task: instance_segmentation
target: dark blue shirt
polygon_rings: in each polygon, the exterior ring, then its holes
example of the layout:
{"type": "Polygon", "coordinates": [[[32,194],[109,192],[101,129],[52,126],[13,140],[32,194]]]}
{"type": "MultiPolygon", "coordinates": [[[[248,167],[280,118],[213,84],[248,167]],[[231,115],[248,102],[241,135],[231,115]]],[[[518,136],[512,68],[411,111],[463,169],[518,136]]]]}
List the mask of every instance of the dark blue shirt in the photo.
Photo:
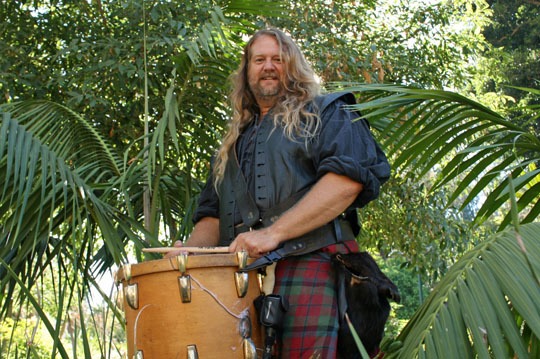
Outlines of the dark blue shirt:
{"type": "MultiPolygon", "coordinates": [[[[327,106],[321,116],[321,125],[319,133],[311,142],[309,148],[309,157],[315,169],[316,176],[313,180],[314,183],[328,172],[344,175],[358,182],[363,184],[363,189],[351,207],[359,208],[378,197],[380,186],[390,177],[390,167],[386,158],[379,146],[373,138],[367,122],[359,117],[359,113],[343,108],[348,104],[340,99],[327,106]]],[[[253,177],[254,171],[253,152],[254,148],[252,140],[258,129],[258,121],[254,121],[242,133],[236,145],[240,166],[252,194],[254,183],[253,177]]],[[[195,222],[206,216],[219,218],[219,199],[213,185],[213,179],[211,173],[201,194],[198,207],[193,218],[195,222]]],[[[272,115],[268,113],[262,121],[272,121],[272,115]]],[[[242,222],[236,208],[235,223],[242,222]]],[[[280,151],[276,147],[274,151],[280,151]]]]}

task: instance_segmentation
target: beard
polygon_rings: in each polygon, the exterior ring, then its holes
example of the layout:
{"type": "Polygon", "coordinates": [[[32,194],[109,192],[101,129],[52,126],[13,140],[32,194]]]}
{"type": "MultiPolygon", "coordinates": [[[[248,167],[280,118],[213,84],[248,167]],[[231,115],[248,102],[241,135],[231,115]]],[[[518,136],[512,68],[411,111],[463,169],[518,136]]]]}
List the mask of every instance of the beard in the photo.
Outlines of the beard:
{"type": "Polygon", "coordinates": [[[251,79],[249,82],[249,86],[252,92],[256,98],[262,98],[267,99],[279,96],[282,92],[283,87],[280,81],[278,75],[271,74],[267,76],[270,76],[278,80],[278,81],[274,83],[270,83],[266,84],[263,76],[259,78],[255,79],[251,79]]]}
{"type": "Polygon", "coordinates": [[[257,85],[255,86],[251,86],[251,89],[255,96],[256,97],[261,97],[265,98],[278,96],[280,94],[281,90],[281,85],[279,84],[274,85],[276,86],[263,86],[257,85]]]}

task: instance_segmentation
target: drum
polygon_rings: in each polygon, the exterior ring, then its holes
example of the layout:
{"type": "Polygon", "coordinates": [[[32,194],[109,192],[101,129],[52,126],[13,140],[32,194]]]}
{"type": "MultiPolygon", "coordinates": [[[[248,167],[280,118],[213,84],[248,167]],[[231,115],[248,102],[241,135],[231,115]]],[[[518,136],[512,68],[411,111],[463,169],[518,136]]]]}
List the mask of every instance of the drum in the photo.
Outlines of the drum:
{"type": "Polygon", "coordinates": [[[256,271],[244,272],[239,271],[248,261],[245,254],[226,254],[181,255],[175,258],[155,260],[124,266],[116,273],[117,283],[120,287],[119,293],[123,293],[128,351],[128,358],[160,359],[171,358],[255,358],[262,355],[263,337],[253,302],[261,294],[260,282],[256,271]]]}

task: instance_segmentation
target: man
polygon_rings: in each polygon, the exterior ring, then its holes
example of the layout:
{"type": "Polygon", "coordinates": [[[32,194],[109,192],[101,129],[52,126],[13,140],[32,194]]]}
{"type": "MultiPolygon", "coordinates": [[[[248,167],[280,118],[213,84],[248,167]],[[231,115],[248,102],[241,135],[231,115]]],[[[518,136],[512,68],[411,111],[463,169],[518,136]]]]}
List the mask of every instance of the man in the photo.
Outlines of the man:
{"type": "Polygon", "coordinates": [[[352,94],[319,96],[320,89],[313,72],[298,48],[288,36],[276,29],[266,29],[256,33],[246,45],[239,69],[233,77],[232,103],[233,117],[213,164],[213,170],[203,191],[194,217],[195,227],[185,246],[229,246],[230,252],[247,251],[250,256],[257,258],[300,238],[302,245],[313,246],[314,251],[288,256],[276,263],[274,292],[286,298],[290,306],[284,319],[279,350],[281,358],[335,358],[339,323],[335,284],[329,254],[359,250],[349,225],[339,219],[345,211],[363,206],[378,196],[380,185],[388,179],[391,170],[386,158],[372,137],[365,120],[356,121],[358,114],[345,110],[344,106],[355,102],[352,94]],[[250,207],[245,203],[254,203],[256,208],[250,207]]]}

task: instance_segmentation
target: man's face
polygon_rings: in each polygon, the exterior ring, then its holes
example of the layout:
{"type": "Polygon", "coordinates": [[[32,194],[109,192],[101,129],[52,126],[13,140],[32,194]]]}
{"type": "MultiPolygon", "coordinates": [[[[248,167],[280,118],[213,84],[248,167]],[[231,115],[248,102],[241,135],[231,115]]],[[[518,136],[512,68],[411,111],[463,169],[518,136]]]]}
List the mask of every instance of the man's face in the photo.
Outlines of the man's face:
{"type": "Polygon", "coordinates": [[[258,101],[266,101],[277,100],[283,89],[282,83],[283,71],[283,65],[277,40],[273,36],[263,35],[254,41],[251,46],[251,57],[248,64],[248,81],[251,90],[258,101]]]}

